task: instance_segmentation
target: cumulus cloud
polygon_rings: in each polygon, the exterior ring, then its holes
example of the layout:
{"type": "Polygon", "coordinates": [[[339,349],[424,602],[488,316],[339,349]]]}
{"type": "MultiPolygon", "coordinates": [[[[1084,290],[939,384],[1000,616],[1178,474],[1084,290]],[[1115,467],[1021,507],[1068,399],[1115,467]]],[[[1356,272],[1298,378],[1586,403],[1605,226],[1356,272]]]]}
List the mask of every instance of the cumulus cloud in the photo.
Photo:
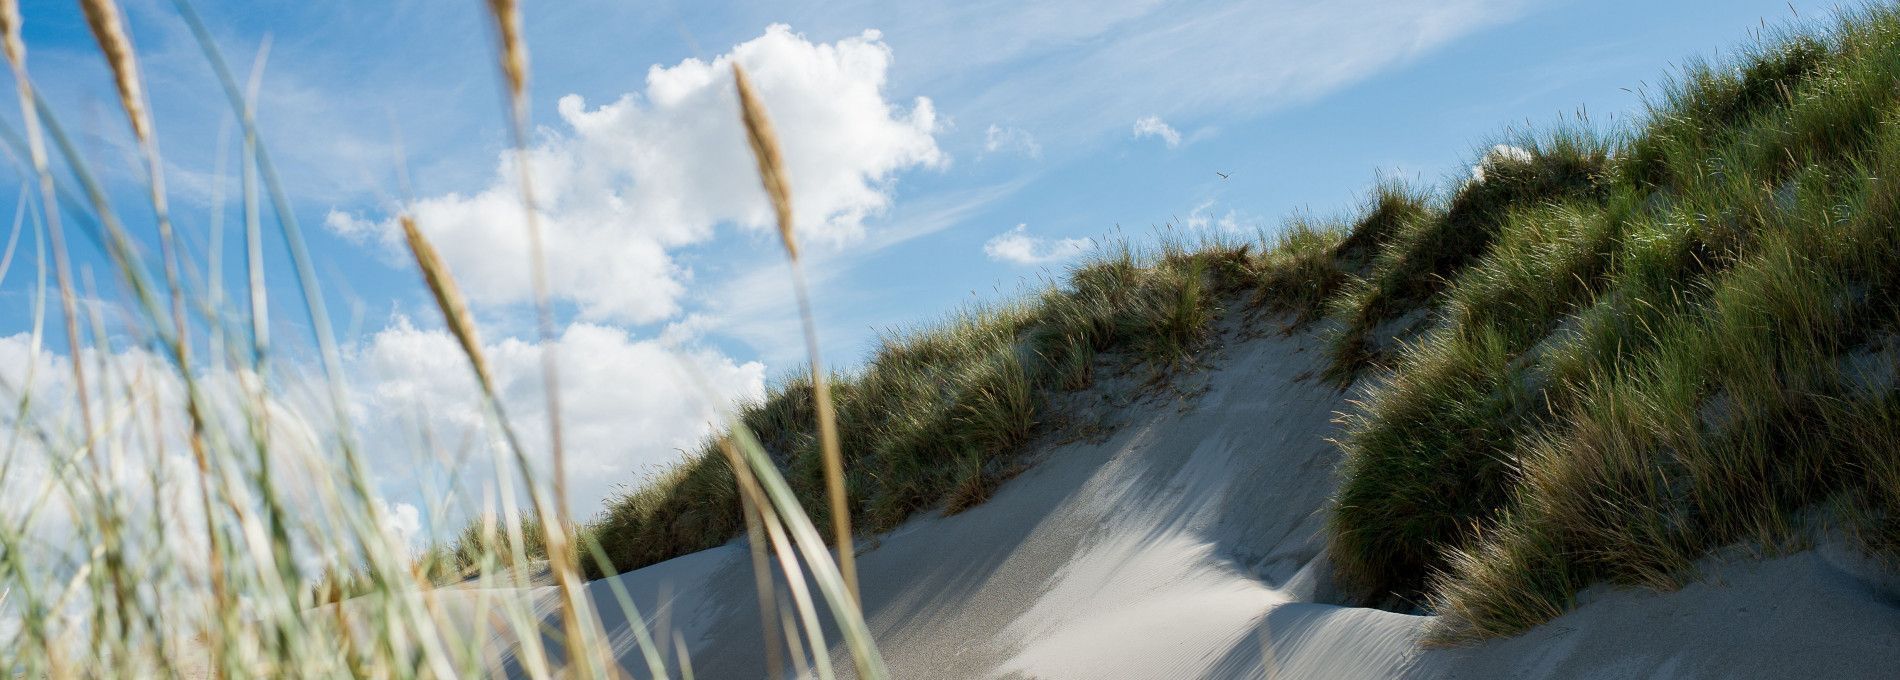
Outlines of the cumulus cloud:
{"type": "MultiPolygon", "coordinates": [[[[680,460],[682,450],[692,451],[718,420],[720,409],[764,394],[764,366],[756,362],[740,363],[712,350],[670,345],[666,340],[636,339],[619,328],[577,322],[552,342],[559,359],[567,473],[571,507],[582,516],[597,511],[616,486],[638,484],[640,476],[680,460]]],[[[368,441],[399,442],[422,426],[440,443],[493,437],[485,423],[473,378],[453,338],[445,331],[420,329],[400,317],[390,327],[373,335],[350,356],[358,390],[357,415],[368,441]]],[[[541,374],[542,343],[506,338],[485,348],[505,408],[516,422],[534,459],[547,471],[546,403],[541,374]]],[[[495,441],[476,441],[476,445],[500,453],[495,441]]]]}
{"type": "Polygon", "coordinates": [[[1003,127],[996,124],[992,124],[986,129],[984,147],[985,152],[991,154],[1007,151],[1017,152],[1032,158],[1041,158],[1042,147],[1032,134],[1023,129],[1012,127],[1003,127]]]}
{"type": "Polygon", "coordinates": [[[1138,119],[1133,126],[1133,136],[1137,139],[1149,137],[1156,137],[1164,141],[1169,148],[1177,148],[1181,142],[1182,138],[1179,132],[1158,116],[1150,115],[1138,119]]]}
{"type": "Polygon", "coordinates": [[[1041,265],[1069,260],[1086,252],[1091,245],[1091,240],[1080,238],[1065,238],[1055,239],[1028,235],[1025,224],[1018,224],[1015,228],[989,239],[984,246],[984,252],[991,260],[1027,266],[1041,265]]]}
{"type": "Polygon", "coordinates": [[[381,498],[372,499],[382,523],[381,529],[393,544],[413,552],[419,551],[423,546],[425,537],[421,519],[421,512],[415,505],[405,502],[391,503],[381,498]]]}
{"type": "MultiPolygon", "coordinates": [[[[453,523],[485,501],[483,491],[503,450],[484,415],[464,356],[446,331],[420,329],[401,318],[345,352],[347,424],[382,497],[374,498],[384,531],[396,545],[419,550],[431,533],[456,528],[430,525],[443,518],[453,523]],[[433,486],[454,472],[457,487],[433,486]],[[459,494],[451,505],[443,493],[459,494]]],[[[638,485],[645,475],[676,462],[710,432],[724,407],[764,395],[764,367],[691,345],[697,339],[689,322],[660,339],[639,340],[619,329],[579,322],[551,342],[560,356],[570,509],[582,518],[598,511],[617,485],[638,485]]],[[[82,353],[99,440],[115,448],[113,473],[102,483],[137,508],[152,504],[152,475],[160,477],[167,494],[159,500],[169,540],[188,557],[204,523],[194,494],[197,470],[189,454],[184,382],[169,361],[144,349],[126,349],[104,357],[89,348],[82,353]]],[[[38,513],[29,533],[53,554],[72,549],[75,521],[57,495],[42,498],[38,491],[58,474],[40,432],[61,452],[80,429],[70,359],[21,335],[0,337],[0,402],[17,406],[22,395],[31,394],[24,416],[0,415],[0,429],[21,432],[0,493],[0,522],[16,522],[35,499],[56,510],[38,513]]],[[[279,473],[278,491],[296,513],[320,514],[320,480],[344,470],[337,446],[338,429],[321,385],[304,380],[298,366],[284,364],[273,385],[269,406],[269,449],[279,473]]],[[[542,476],[549,472],[540,342],[507,339],[485,345],[500,393],[542,476]]],[[[195,376],[214,425],[232,451],[247,452],[251,374],[208,368],[195,376]]],[[[313,559],[328,554],[316,549],[302,556],[313,559]]],[[[321,560],[299,565],[313,571],[321,560]]]]}
{"type": "MultiPolygon", "coordinates": [[[[35,558],[53,561],[72,557],[87,549],[78,530],[97,501],[106,497],[165,528],[161,535],[141,531],[127,538],[139,549],[165,549],[181,564],[194,569],[202,567],[204,518],[196,491],[198,469],[190,454],[185,382],[168,359],[138,347],[105,352],[90,347],[81,350],[95,443],[110,463],[102,468],[65,468],[63,458],[81,450],[81,413],[71,357],[42,346],[29,333],[0,337],[0,403],[8,404],[0,429],[20,435],[8,444],[5,479],[0,481],[0,524],[23,529],[35,558]],[[92,484],[74,487],[57,482],[65,475],[86,475],[92,484]]],[[[268,447],[278,467],[277,497],[297,515],[315,514],[311,470],[336,469],[335,462],[317,452],[320,436],[305,415],[324,412],[307,409],[302,389],[286,388],[266,401],[268,447]]],[[[249,461],[250,421],[243,417],[253,403],[245,386],[255,384],[252,373],[213,369],[194,376],[212,442],[225,442],[249,461]]],[[[222,457],[220,465],[244,465],[222,457]]]]}
{"type": "MultiPolygon", "coordinates": [[[[647,324],[677,315],[691,272],[672,259],[671,250],[708,241],[720,223],[763,230],[772,219],[739,123],[729,67],[735,62],[746,66],[780,133],[802,239],[837,244],[860,238],[865,220],[889,208],[896,173],[918,167],[939,167],[948,162],[934,139],[940,125],[931,101],[920,97],[904,107],[887,101],[884,90],[893,54],[876,30],[830,43],[813,43],[784,25],[772,25],[761,35],[708,62],[695,59],[649,69],[644,90],[592,108],[577,94],[561,98],[557,107],[564,130],[544,129],[529,155],[554,296],[576,304],[582,319],[647,324]]],[[[481,304],[529,301],[528,236],[518,196],[516,154],[504,152],[489,186],[473,193],[454,193],[421,199],[412,206],[420,227],[433,239],[472,299],[481,304]]],[[[355,216],[333,211],[325,223],[338,233],[396,246],[400,233],[391,219],[369,224],[355,216]]]]}

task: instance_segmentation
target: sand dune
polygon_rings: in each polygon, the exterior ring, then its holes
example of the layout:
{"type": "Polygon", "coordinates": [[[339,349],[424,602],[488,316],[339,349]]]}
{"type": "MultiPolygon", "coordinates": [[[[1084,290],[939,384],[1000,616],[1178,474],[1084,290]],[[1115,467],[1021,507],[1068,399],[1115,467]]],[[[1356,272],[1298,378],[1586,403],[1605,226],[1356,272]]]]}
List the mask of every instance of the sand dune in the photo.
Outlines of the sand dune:
{"type": "MultiPolygon", "coordinates": [[[[1003,486],[991,501],[953,517],[926,515],[861,546],[862,589],[868,620],[895,677],[1176,678],[1605,677],[1891,677],[1900,666],[1900,592],[1845,549],[1825,548],[1762,561],[1740,554],[1708,561],[1706,579],[1670,594],[1599,587],[1587,592],[1577,610],[1521,637],[1463,649],[1420,649],[1416,642],[1426,617],[1338,605],[1324,551],[1322,508],[1333,488],[1337,449],[1325,441],[1346,395],[1301,377],[1318,367],[1318,343],[1310,336],[1239,338],[1230,330],[1226,346],[1203,356],[1213,369],[1186,376],[1170,391],[1134,397],[1133,378],[1110,380],[1071,398],[1068,410],[1112,428],[1100,441],[1044,445],[1033,467],[1003,486]]],[[[747,550],[737,542],[620,576],[661,640],[684,640],[700,678],[759,678],[765,667],[747,550]]],[[[606,621],[627,668],[644,668],[623,620],[610,611],[606,621]]],[[[596,601],[613,610],[605,581],[590,585],[596,601]]],[[[834,665],[848,671],[850,663],[832,634],[834,665]]]]}

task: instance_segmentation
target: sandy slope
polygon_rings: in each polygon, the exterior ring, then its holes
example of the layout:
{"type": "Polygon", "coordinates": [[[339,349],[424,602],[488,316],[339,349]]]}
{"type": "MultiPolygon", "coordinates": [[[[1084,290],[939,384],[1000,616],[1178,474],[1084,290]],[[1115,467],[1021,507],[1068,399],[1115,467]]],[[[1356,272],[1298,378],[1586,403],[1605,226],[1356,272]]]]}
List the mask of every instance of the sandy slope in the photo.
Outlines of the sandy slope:
{"type": "MultiPolygon", "coordinates": [[[[1308,336],[1238,339],[1206,357],[1216,369],[1178,381],[1175,392],[1131,399],[1131,380],[1110,381],[1077,399],[1076,410],[1114,427],[1102,441],[1048,445],[1033,467],[1004,486],[991,501],[955,517],[924,516],[862,548],[860,565],[867,616],[896,677],[1178,678],[1187,677],[1893,677],[1900,672],[1900,608],[1893,582],[1881,582],[1844,551],[1811,551],[1768,561],[1711,560],[1710,578],[1672,594],[1594,589],[1576,611],[1524,636],[1469,649],[1420,651],[1414,643],[1425,617],[1332,605],[1320,510],[1333,488],[1338,451],[1326,441],[1345,396],[1299,377],[1318,366],[1318,343],[1308,336]]],[[[621,576],[661,640],[683,639],[700,678],[760,677],[763,667],[759,621],[746,550],[735,543],[621,576]]],[[[605,615],[628,668],[645,667],[619,616],[605,615]]],[[[596,582],[595,600],[613,610],[606,582],[596,582]]],[[[849,669],[842,649],[834,646],[834,664],[849,669]]]]}

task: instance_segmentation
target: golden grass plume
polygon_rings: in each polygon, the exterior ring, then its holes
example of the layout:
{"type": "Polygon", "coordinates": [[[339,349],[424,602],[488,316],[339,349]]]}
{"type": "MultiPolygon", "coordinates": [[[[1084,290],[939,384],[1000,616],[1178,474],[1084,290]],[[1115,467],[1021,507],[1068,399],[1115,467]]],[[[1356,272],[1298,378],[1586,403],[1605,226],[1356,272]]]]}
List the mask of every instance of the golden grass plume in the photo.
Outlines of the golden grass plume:
{"type": "Polygon", "coordinates": [[[796,244],[790,191],[778,140],[766,111],[742,66],[735,62],[732,66],[744,126],[758,165],[761,179],[776,214],[778,228],[790,260],[808,353],[814,399],[839,570],[855,604],[859,599],[851,521],[843,474],[843,464],[834,406],[822,368],[814,318],[796,244]]]}
{"type": "Polygon", "coordinates": [[[149,114],[146,110],[133,47],[124,27],[121,11],[113,0],[81,0],[80,4],[88,25],[113,73],[121,105],[129,117],[135,134],[141,143],[149,143],[151,130],[149,114]]]}
{"type": "Polygon", "coordinates": [[[492,377],[467,305],[452,275],[433,246],[421,232],[413,216],[404,213],[398,217],[408,246],[453,335],[471,360],[479,380],[486,386],[492,386],[492,377]]]}
{"type": "Polygon", "coordinates": [[[21,35],[21,21],[17,0],[0,0],[0,47],[9,63],[19,65],[24,64],[25,48],[21,35]]]}
{"type": "Polygon", "coordinates": [[[528,70],[526,45],[521,33],[521,22],[518,2],[514,0],[488,0],[489,8],[495,19],[501,50],[501,66],[510,91],[511,98],[518,101],[525,93],[528,70]]]}
{"type": "Polygon", "coordinates": [[[784,246],[794,261],[799,257],[794,234],[790,191],[776,134],[763,106],[743,68],[735,62],[732,66],[741,109],[742,120],[745,126],[749,143],[757,161],[762,182],[775,211],[777,223],[784,246]]]}

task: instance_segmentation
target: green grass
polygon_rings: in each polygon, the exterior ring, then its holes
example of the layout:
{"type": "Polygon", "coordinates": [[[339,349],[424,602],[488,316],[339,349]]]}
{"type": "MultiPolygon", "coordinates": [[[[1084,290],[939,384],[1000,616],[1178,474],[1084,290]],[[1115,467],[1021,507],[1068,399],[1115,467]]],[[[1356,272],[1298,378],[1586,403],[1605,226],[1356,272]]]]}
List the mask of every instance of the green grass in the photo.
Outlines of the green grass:
{"type": "MultiPolygon", "coordinates": [[[[1091,386],[1103,365],[1144,372],[1152,385],[1193,366],[1221,318],[1327,337],[1330,379],[1361,394],[1337,439],[1344,458],[1328,536],[1340,582],[1362,601],[1435,611],[1427,642],[1450,644],[1516,634],[1565,612],[1591,583],[1677,588],[1711,550],[1740,543],[1771,551],[1796,549],[1827,522],[1898,565],[1900,558],[1900,179],[1900,10],[1881,8],[1760,42],[1733,62],[1692,64],[1658,90],[1645,120],[1606,131],[1579,120],[1543,133],[1518,133],[1474,159],[1483,176],[1437,189],[1378,181],[1357,214],[1341,220],[1301,218],[1256,243],[1164,240],[1148,250],[1117,242],[1017,301],[965,308],[936,323],[889,334],[861,369],[828,375],[843,454],[847,508],[859,533],[889,531],[920,511],[958,512],[986,500],[1025,464],[1025,448],[1055,420],[1059,394],[1091,386]]],[[[168,674],[205,665],[222,674],[466,675],[476,672],[487,641],[435,606],[439,584],[471,579],[485,593],[531,674],[609,649],[580,611],[551,631],[518,586],[543,563],[603,576],[751,536],[755,568],[812,574],[819,599],[788,577],[809,647],[828,648],[816,609],[827,607],[865,677],[882,670],[845,576],[823,547],[829,502],[812,375],[791,376],[678,466],[616,499],[584,526],[568,526],[547,500],[561,491],[534,473],[491,391],[484,425],[522,464],[484,481],[502,497],[476,505],[448,490],[465,515],[516,509],[507,519],[477,522],[418,557],[390,538],[332,373],[303,382],[265,360],[276,352],[243,311],[147,272],[180,266],[182,282],[204,280],[190,256],[153,263],[125,230],[48,110],[45,132],[72,177],[23,168],[45,182],[40,198],[114,256],[113,284],[133,293],[131,340],[163,356],[152,377],[106,361],[69,365],[75,382],[98,390],[83,408],[42,409],[31,385],[0,385],[14,412],[0,485],[38,498],[0,519],[0,598],[21,623],[0,645],[18,675],[168,674]],[[186,434],[195,469],[175,480],[154,472],[142,495],[121,493],[108,467],[163,430],[186,434]],[[327,392],[335,412],[312,419],[314,441],[299,446],[262,433],[297,390],[327,392]],[[35,512],[52,505],[65,511],[76,552],[48,544],[35,512]],[[543,636],[562,636],[586,656],[550,657],[543,636]],[[195,332],[223,352],[189,362],[195,332]],[[327,574],[313,579],[294,564],[316,553],[327,574]],[[29,455],[47,465],[36,478],[11,467],[29,455]],[[184,520],[166,498],[190,501],[184,520]]],[[[39,309],[56,292],[75,342],[113,343],[103,319],[78,317],[57,220],[34,220],[39,309]],[[44,249],[52,252],[58,283],[46,284],[44,249]]],[[[246,237],[259,243],[263,203],[293,216],[246,118],[246,237]]],[[[411,242],[437,303],[480,377],[484,360],[451,275],[411,242]]],[[[335,371],[336,350],[293,219],[279,225],[297,268],[315,352],[335,371]]],[[[179,4],[241,115],[242,95],[188,5],[179,4]]],[[[520,65],[512,2],[493,2],[506,64],[520,65]]],[[[633,628],[653,675],[667,675],[651,638],[633,628]]],[[[4,131],[14,159],[34,159],[22,134],[4,131]]],[[[569,604],[589,606],[570,579],[556,579],[569,604]]]]}
{"type": "Polygon", "coordinates": [[[1329,350],[1334,361],[1330,376],[1345,381],[1367,366],[1383,363],[1390,350],[1375,339],[1381,325],[1439,295],[1450,282],[1447,274],[1464,268],[1489,250],[1504,230],[1513,210],[1538,207],[1549,202],[1593,197],[1601,194],[1609,146],[1587,130],[1566,130],[1543,137],[1523,136],[1484,155],[1478,163],[1484,181],[1469,181],[1454,189],[1443,202],[1435,202],[1397,187],[1380,187],[1374,208],[1356,225],[1359,250],[1371,249],[1370,261],[1339,296],[1330,299],[1331,315],[1339,322],[1329,350]]]}
{"type": "Polygon", "coordinates": [[[1582,586],[1604,582],[1672,589],[1694,575],[1694,560],[1725,544],[1750,543],[1771,551],[1797,545],[1823,520],[1847,525],[1873,549],[1891,554],[1895,543],[1893,470],[1900,455],[1896,383],[1849,357],[1891,362],[1893,353],[1868,355],[1868,345],[1900,331],[1893,294],[1900,279],[1900,193],[1889,179],[1900,169],[1900,131],[1891,122],[1900,105],[1900,13],[1879,8],[1854,15],[1833,28],[1766,42],[1736,64],[1694,65],[1662,91],[1647,122],[1608,145],[1568,131],[1531,157],[1555,166],[1507,192],[1479,197],[1480,183],[1455,190],[1443,216],[1416,233],[1446,233],[1463,204],[1469,225],[1496,224],[1470,240],[1398,239],[1357,294],[1336,305],[1348,338],[1369,320],[1423,308],[1432,322],[1379,371],[1366,372],[1359,352],[1336,352],[1338,374],[1368,380],[1369,395],[1340,440],[1347,457],[1333,519],[1332,551],[1342,577],[1366,601],[1413,601],[1438,614],[1429,639],[1446,644],[1517,633],[1567,610],[1582,586]]]}
{"type": "MultiPolygon", "coordinates": [[[[1515,133],[1474,160],[1483,175],[1436,191],[1381,180],[1350,219],[1297,218],[1254,248],[1228,243],[1165,247],[1142,258],[1114,248],[1072,269],[1064,280],[1015,303],[964,311],[935,325],[890,337],[863,370],[835,377],[854,515],[862,532],[886,531],[919,510],[957,510],[984,499],[1015,467],[1055,393],[1090,385],[1096,355],[1108,351],[1165,370],[1188,364],[1220,313],[1266,309],[1282,330],[1320,332],[1330,341],[1328,378],[1364,394],[1341,432],[1341,486],[1331,511],[1330,549],[1342,584],[1363,601],[1437,612],[1427,641],[1447,644],[1515,634],[1566,611],[1581,588],[1604,582],[1669,589],[1693,577],[1695,561],[1719,547],[1747,542],[1769,552],[1799,547],[1824,522],[1852,532],[1873,552],[1900,560],[1900,382],[1893,377],[1900,318],[1900,98],[1900,10],[1854,12],[1835,25],[1766,38],[1729,63],[1693,63],[1653,93],[1647,118],[1609,131],[1575,120],[1542,133],[1515,133]]],[[[704,453],[656,484],[616,501],[596,529],[623,570],[720,543],[741,531],[721,459],[704,453]]],[[[819,495],[808,393],[796,379],[744,413],[810,506],[819,495]]]]}
{"type": "MultiPolygon", "coordinates": [[[[893,529],[916,512],[934,508],[955,512],[986,500],[999,484],[1018,470],[1024,446],[1045,420],[1049,396],[1092,383],[1099,353],[1114,351],[1160,375],[1187,364],[1209,332],[1223,300],[1236,297],[1253,279],[1253,246],[1210,241],[1192,248],[1171,242],[1145,254],[1119,244],[1069,273],[1066,282],[1042,289],[1019,303],[966,308],[935,324],[888,335],[863,370],[832,376],[854,526],[871,533],[893,529]]],[[[618,570],[623,571],[724,543],[743,530],[732,474],[713,442],[654,482],[611,501],[601,518],[590,525],[618,570]]],[[[823,482],[808,379],[795,375],[761,402],[742,408],[740,417],[784,469],[801,502],[824,525],[823,482]]]]}
{"type": "MultiPolygon", "coordinates": [[[[13,1],[1,0],[6,62],[14,70],[25,131],[0,123],[0,138],[19,174],[38,181],[12,237],[31,227],[36,284],[27,374],[0,377],[6,437],[0,460],[0,620],[0,672],[21,677],[470,677],[498,671],[488,661],[502,656],[527,677],[618,677],[621,658],[643,663],[647,677],[692,676],[688,660],[661,650],[618,581],[603,598],[580,582],[574,563],[602,564],[594,532],[567,521],[561,481],[529,457],[494,388],[473,321],[451,274],[407,214],[399,217],[417,266],[475,379],[485,411],[469,433],[494,465],[491,476],[430,443],[359,442],[320,284],[294,216],[236,79],[189,2],[173,3],[216,75],[243,133],[241,201],[248,287],[235,307],[222,293],[218,246],[199,254],[169,229],[160,157],[149,138],[135,52],[109,0],[81,0],[141,149],[160,256],[135,237],[54,111],[34,95],[13,1]],[[389,470],[409,466],[448,477],[446,488],[426,487],[432,528],[454,517],[487,517],[418,556],[400,539],[365,456],[389,470]],[[263,209],[268,203],[295,271],[299,300],[267,288],[263,209]],[[67,236],[86,238],[110,254],[110,265],[75,278],[69,270],[67,236]],[[41,355],[47,299],[58,297],[68,356],[41,355]],[[632,640],[608,639],[594,610],[619,606],[632,640]],[[123,306],[76,304],[102,291],[124,291],[123,306]],[[555,613],[534,580],[540,572],[552,576],[555,613]],[[263,302],[284,302],[300,316],[271,317],[263,302]],[[316,367],[276,357],[319,356],[316,367]],[[272,338],[276,326],[308,333],[272,338]]],[[[768,530],[775,558],[757,552],[755,571],[787,573],[800,623],[783,631],[789,645],[831,650],[817,613],[822,606],[860,678],[889,677],[844,575],[777,468],[743,426],[733,424],[727,449],[747,492],[747,519],[768,530]]],[[[516,113],[524,110],[519,18],[511,0],[489,2],[516,113]]],[[[828,656],[793,672],[831,678],[828,656]]],[[[781,642],[776,624],[765,626],[768,659],[781,642]]],[[[775,601],[769,577],[757,580],[764,601],[775,601]]]]}

